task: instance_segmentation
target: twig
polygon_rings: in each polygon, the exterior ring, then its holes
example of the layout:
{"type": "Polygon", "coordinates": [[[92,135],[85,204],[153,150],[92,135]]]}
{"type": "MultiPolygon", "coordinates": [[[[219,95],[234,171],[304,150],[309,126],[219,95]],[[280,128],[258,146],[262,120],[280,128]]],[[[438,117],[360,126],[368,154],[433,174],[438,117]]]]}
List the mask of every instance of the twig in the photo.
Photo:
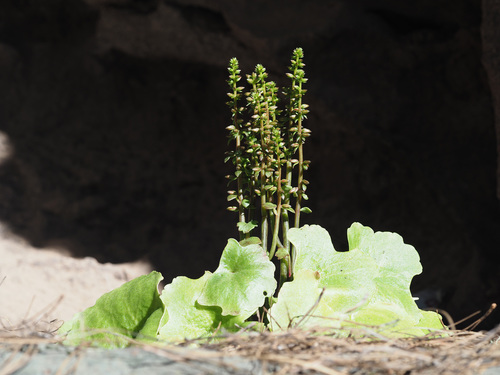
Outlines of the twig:
{"type": "Polygon", "coordinates": [[[486,313],[480,318],[476,321],[464,329],[467,330],[472,330],[474,329],[483,321],[496,309],[497,305],[496,303],[492,303],[490,307],[486,313]]]}

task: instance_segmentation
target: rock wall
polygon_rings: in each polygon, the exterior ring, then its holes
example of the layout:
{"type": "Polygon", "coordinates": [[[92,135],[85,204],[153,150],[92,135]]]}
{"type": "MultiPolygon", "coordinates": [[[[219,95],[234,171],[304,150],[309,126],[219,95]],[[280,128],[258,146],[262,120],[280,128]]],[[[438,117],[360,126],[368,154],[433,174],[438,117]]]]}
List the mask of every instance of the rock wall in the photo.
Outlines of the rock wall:
{"type": "MultiPolygon", "coordinates": [[[[488,76],[488,79],[491,91],[493,108],[495,115],[495,124],[497,144],[500,144],[500,57],[500,53],[497,46],[500,35],[500,29],[498,25],[500,18],[500,2],[493,0],[482,0],[482,22],[481,26],[482,44],[482,61],[488,76]]],[[[497,160],[497,181],[500,181],[500,170],[498,167],[499,164],[497,160]]],[[[500,199],[500,183],[497,183],[497,195],[500,199]]],[[[497,151],[497,157],[500,155],[497,151]]]]}
{"type": "Polygon", "coordinates": [[[355,220],[379,230],[397,231],[420,251],[425,273],[414,280],[414,290],[430,289],[457,320],[500,299],[499,264],[497,260],[499,216],[496,194],[496,148],[493,108],[489,82],[481,61],[481,3],[477,0],[420,0],[415,3],[385,0],[327,1],[131,0],[50,0],[26,1],[4,0],[0,5],[0,127],[8,141],[11,154],[0,166],[0,221],[38,247],[61,245],[76,256],[93,255],[100,260],[117,262],[145,258],[165,274],[167,281],[180,274],[198,278],[204,269],[214,270],[227,238],[235,235],[235,217],[227,211],[225,175],[230,167],[223,164],[229,113],[226,107],[226,67],[230,57],[237,56],[245,73],[249,73],[258,62],[263,64],[280,86],[286,82],[283,75],[294,47],[304,47],[308,88],[306,100],[312,110],[307,125],[314,133],[306,145],[306,157],[313,161],[308,176],[311,213],[304,222],[324,225],[330,232],[338,250],[346,247],[345,229],[355,220]]]}

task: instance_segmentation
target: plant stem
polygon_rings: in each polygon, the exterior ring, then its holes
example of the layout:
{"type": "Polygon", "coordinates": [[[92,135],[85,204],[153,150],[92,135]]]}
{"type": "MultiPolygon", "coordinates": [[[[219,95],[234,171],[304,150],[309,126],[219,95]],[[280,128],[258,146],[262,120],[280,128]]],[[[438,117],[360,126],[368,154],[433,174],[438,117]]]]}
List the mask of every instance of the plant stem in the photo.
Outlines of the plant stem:
{"type": "MultiPolygon", "coordinates": [[[[239,106],[239,101],[241,98],[241,92],[243,88],[238,86],[238,83],[241,79],[238,60],[236,58],[232,58],[228,67],[229,75],[228,83],[232,91],[232,92],[228,94],[231,100],[227,103],[231,109],[232,125],[226,128],[230,131],[230,138],[235,139],[235,150],[228,159],[232,158],[236,168],[235,177],[237,181],[237,190],[235,195],[234,192],[228,192],[229,194],[228,200],[236,199],[238,206],[237,207],[231,207],[231,209],[237,209],[239,217],[238,222],[241,223],[245,223],[245,208],[243,203],[245,198],[244,193],[244,165],[247,163],[243,163],[242,155],[244,152],[244,148],[242,145],[242,138],[244,135],[241,125],[243,121],[240,118],[242,110],[239,106]]],[[[244,233],[239,231],[240,240],[244,239],[244,233]]]]}
{"type": "MultiPolygon", "coordinates": [[[[275,253],[277,244],[279,231],[281,212],[282,208],[281,203],[281,167],[278,171],[278,177],[277,200],[276,215],[275,213],[274,227],[271,246],[269,254],[269,259],[272,259],[275,253]]],[[[278,165],[280,165],[280,157],[278,153],[278,165]]]]}
{"type": "MultiPolygon", "coordinates": [[[[295,209],[295,221],[294,225],[297,229],[300,225],[300,215],[301,203],[303,191],[303,177],[304,173],[303,164],[303,143],[299,139],[298,158],[298,178],[297,185],[298,187],[296,204],[295,209]]],[[[301,113],[300,113],[297,127],[297,131],[299,135],[299,138],[302,131],[302,122],[301,113]]],[[[299,111],[301,111],[302,101],[300,97],[299,102],[299,111]]],[[[302,86],[300,83],[300,88],[302,86]]]]}
{"type": "Polygon", "coordinates": [[[266,207],[267,199],[267,191],[266,187],[267,183],[268,153],[267,125],[269,124],[269,114],[265,89],[266,85],[265,80],[267,76],[265,69],[262,65],[258,64],[255,69],[255,73],[249,77],[249,81],[252,85],[251,105],[254,109],[254,115],[252,116],[255,120],[254,129],[258,131],[260,138],[259,158],[260,164],[256,177],[260,175],[259,182],[260,205],[261,217],[261,246],[267,253],[268,243],[268,211],[266,207]]]}
{"type": "MultiPolygon", "coordinates": [[[[287,158],[285,167],[286,169],[286,183],[288,187],[288,192],[285,196],[285,204],[290,205],[290,194],[289,192],[292,188],[291,184],[292,178],[292,166],[291,157],[290,154],[287,158]]],[[[286,250],[290,253],[290,243],[287,235],[289,228],[289,215],[287,209],[282,213],[283,219],[283,243],[286,250]]],[[[287,137],[288,144],[287,148],[291,149],[291,144],[289,135],[287,137]]]]}
{"type": "Polygon", "coordinates": [[[260,182],[261,198],[261,237],[262,245],[263,249],[267,252],[268,232],[268,213],[265,207],[266,203],[266,199],[265,184],[266,180],[265,173],[266,165],[262,157],[261,168],[260,182]]]}
{"type": "MultiPolygon", "coordinates": [[[[244,185],[241,158],[240,154],[242,150],[241,141],[241,130],[238,116],[238,104],[237,99],[235,99],[233,108],[234,114],[233,123],[237,132],[236,137],[235,144],[236,152],[237,194],[238,209],[239,217],[239,222],[245,223],[245,210],[243,204],[244,195],[243,190],[243,183],[244,185]]],[[[243,232],[239,230],[240,240],[241,240],[245,237],[243,232]]],[[[235,86],[234,91],[235,95],[237,94],[235,86]]]]}
{"type": "Polygon", "coordinates": [[[239,204],[227,208],[231,211],[238,211],[238,226],[241,239],[249,237],[252,230],[257,226],[257,221],[252,218],[260,219],[260,239],[262,247],[270,259],[277,257],[280,261],[281,279],[285,280],[293,276],[293,264],[297,253],[288,238],[288,231],[291,226],[300,227],[301,212],[311,212],[307,207],[302,207],[302,201],[307,199],[306,189],[309,182],[303,178],[310,162],[304,159],[303,145],[310,132],[302,125],[307,113],[307,105],[302,103],[302,97],[305,92],[302,87],[307,80],[304,76],[301,47],[293,51],[292,61],[287,75],[291,80],[291,87],[285,88],[284,93],[289,101],[285,108],[284,117],[278,107],[278,89],[273,81],[266,82],[268,75],[265,68],[261,64],[257,64],[253,73],[246,76],[251,89],[246,94],[248,103],[247,108],[249,120],[244,122],[244,107],[238,107],[238,100],[242,98],[241,88],[236,85],[240,79],[237,59],[232,59],[229,67],[231,92],[227,94],[232,99],[228,103],[231,109],[233,124],[226,128],[231,131],[230,138],[235,141],[235,150],[227,153],[226,161],[231,159],[236,166],[236,172],[228,177],[231,182],[237,181],[236,191],[228,190],[228,201],[236,200],[239,204]],[[292,184],[297,171],[297,185],[292,184]],[[290,212],[294,213],[294,222],[291,223],[290,212]],[[293,158],[298,151],[298,160],[293,158]]]}

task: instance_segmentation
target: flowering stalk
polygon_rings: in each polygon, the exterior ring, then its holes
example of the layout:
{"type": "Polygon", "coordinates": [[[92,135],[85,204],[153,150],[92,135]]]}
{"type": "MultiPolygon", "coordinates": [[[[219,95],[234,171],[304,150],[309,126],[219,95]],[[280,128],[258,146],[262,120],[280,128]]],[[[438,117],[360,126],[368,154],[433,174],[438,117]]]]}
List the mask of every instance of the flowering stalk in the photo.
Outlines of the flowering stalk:
{"type": "Polygon", "coordinates": [[[300,47],[294,50],[288,75],[292,85],[283,92],[287,102],[285,110],[279,110],[278,88],[273,81],[267,81],[268,75],[264,67],[258,64],[252,74],[246,75],[250,89],[243,95],[243,88],[237,85],[241,78],[236,58],[231,59],[229,69],[230,100],[227,104],[231,108],[232,124],[226,128],[230,131],[229,139],[235,143],[235,149],[228,152],[225,161],[232,160],[236,170],[234,174],[227,176],[232,184],[236,180],[236,190],[228,190],[228,201],[235,200],[238,204],[227,208],[232,211],[237,211],[239,216],[238,225],[241,240],[250,240],[251,231],[258,225],[256,220],[250,220],[252,213],[260,219],[260,243],[271,259],[276,256],[281,262],[281,277],[283,281],[292,277],[293,270],[292,266],[296,256],[287,238],[287,232],[290,226],[290,213],[296,215],[293,222],[295,227],[300,226],[300,212],[311,212],[307,207],[302,207],[302,200],[308,200],[305,192],[308,182],[303,178],[310,161],[304,160],[302,147],[310,133],[303,125],[309,107],[301,101],[306,91],[302,87],[307,80],[304,76],[303,52],[300,47]],[[246,95],[247,107],[240,107],[239,102],[246,95]],[[295,187],[293,186],[294,168],[297,174],[295,187]],[[298,152],[298,159],[293,158],[298,152]]]}

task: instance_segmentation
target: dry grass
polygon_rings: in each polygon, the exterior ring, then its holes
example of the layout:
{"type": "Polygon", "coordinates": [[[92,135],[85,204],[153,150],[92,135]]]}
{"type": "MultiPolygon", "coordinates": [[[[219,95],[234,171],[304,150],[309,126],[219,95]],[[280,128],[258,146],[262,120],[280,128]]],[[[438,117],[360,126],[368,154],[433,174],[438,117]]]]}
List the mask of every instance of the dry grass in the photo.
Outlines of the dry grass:
{"type": "MultiPolygon", "coordinates": [[[[179,346],[157,346],[140,344],[131,340],[133,344],[140,345],[143,349],[179,362],[213,362],[223,357],[241,357],[259,361],[271,372],[282,374],[325,374],[329,375],[366,374],[480,374],[489,367],[500,366],[500,326],[488,332],[450,331],[447,336],[436,338],[425,337],[402,339],[388,339],[380,337],[370,337],[362,339],[348,338],[339,338],[324,331],[306,330],[291,330],[279,333],[249,333],[229,335],[214,343],[204,344],[197,348],[190,348],[179,346]]],[[[13,331],[4,329],[0,331],[0,350],[7,350],[13,354],[4,362],[0,364],[0,374],[14,374],[16,370],[24,366],[37,351],[40,344],[61,342],[52,332],[32,332],[27,334],[29,327],[25,326],[24,331],[19,329],[13,331]],[[23,352],[21,357],[14,355],[23,352]]]]}
{"type": "Polygon", "coordinates": [[[489,367],[500,366],[500,346],[498,342],[500,335],[500,327],[490,332],[453,331],[447,337],[435,338],[426,337],[406,339],[340,338],[311,331],[292,330],[281,333],[263,333],[258,335],[232,336],[219,343],[205,346],[222,353],[253,358],[281,365],[280,373],[289,374],[317,373],[324,374],[477,374],[489,367]]]}
{"type": "MultiPolygon", "coordinates": [[[[364,332],[364,338],[339,337],[337,332],[330,333],[323,328],[316,330],[291,329],[283,332],[243,332],[239,334],[224,335],[210,342],[191,341],[179,346],[149,345],[131,340],[131,344],[140,347],[144,350],[180,362],[198,363],[202,362],[219,364],[221,366],[231,366],[221,362],[220,358],[241,357],[251,360],[259,361],[269,373],[288,374],[367,375],[382,374],[394,375],[459,374],[480,374],[488,368],[495,367],[500,374],[500,326],[490,331],[476,332],[464,330],[450,330],[440,337],[423,337],[391,339],[383,336],[368,327],[360,327],[364,332]],[[193,348],[193,342],[197,347],[193,348]]],[[[46,314],[42,312],[25,319],[17,326],[0,325],[0,351],[7,351],[9,354],[4,362],[0,364],[0,375],[9,375],[26,365],[39,350],[42,344],[52,344],[61,345],[62,339],[55,334],[61,322],[45,321],[46,314]]],[[[68,356],[85,355],[85,346],[82,346],[68,356]]],[[[487,314],[475,322],[482,321],[487,314]]],[[[50,311],[51,305],[45,312],[50,311]]]]}

